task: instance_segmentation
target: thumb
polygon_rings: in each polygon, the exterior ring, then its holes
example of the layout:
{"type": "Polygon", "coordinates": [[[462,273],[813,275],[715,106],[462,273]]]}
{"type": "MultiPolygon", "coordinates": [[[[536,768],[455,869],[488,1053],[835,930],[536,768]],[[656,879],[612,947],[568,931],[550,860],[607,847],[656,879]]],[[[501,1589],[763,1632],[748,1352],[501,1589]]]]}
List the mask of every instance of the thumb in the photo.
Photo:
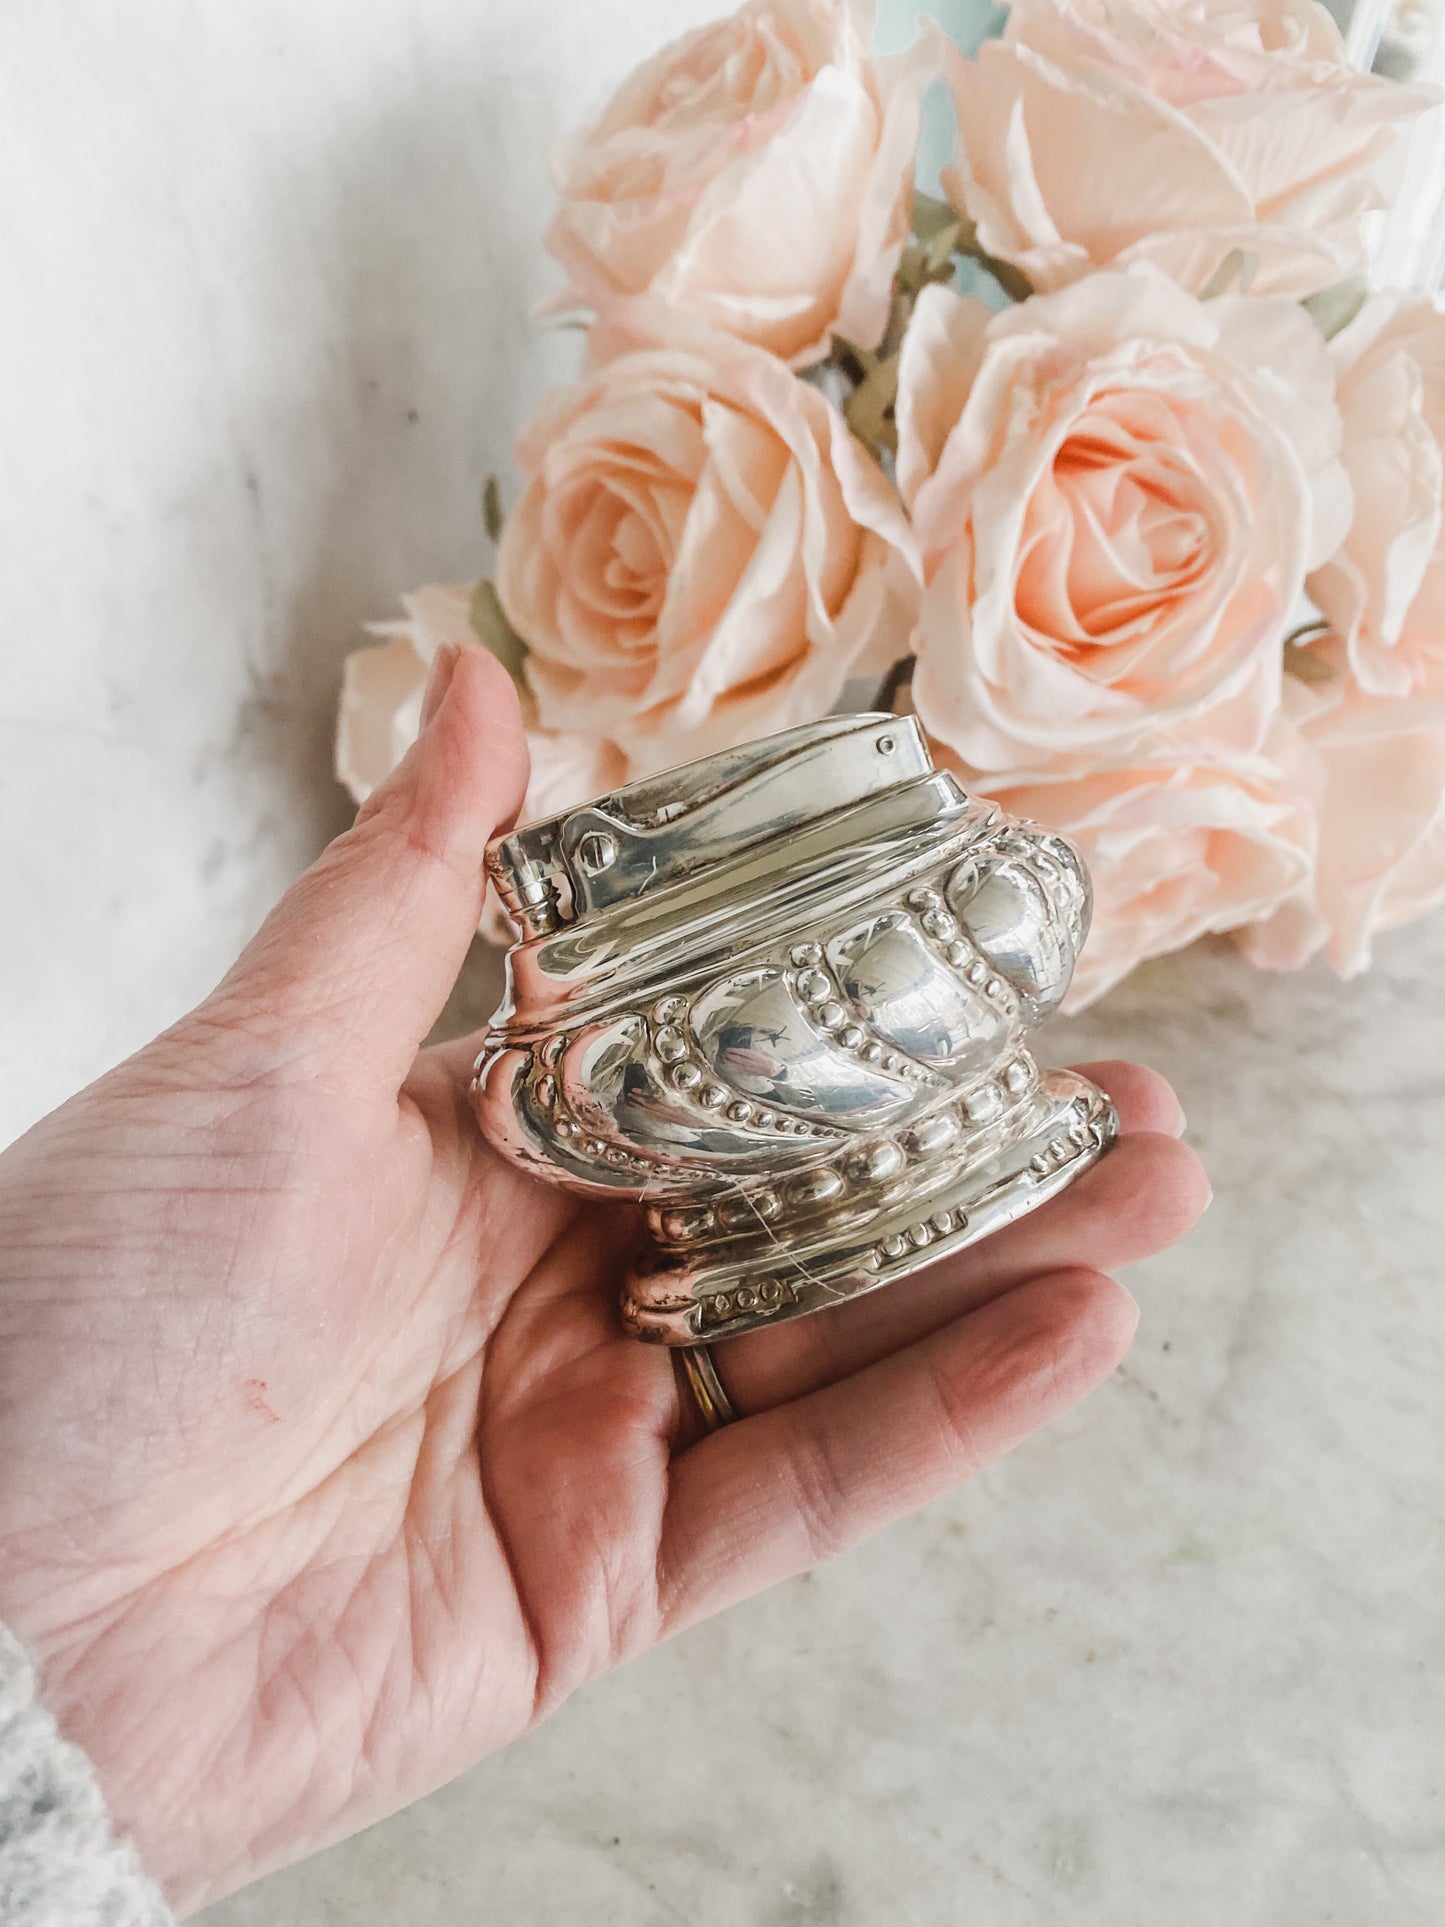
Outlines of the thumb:
{"type": "Polygon", "coordinates": [[[436,657],[423,706],[421,732],[403,760],[362,806],[354,823],[287,892],[204,1009],[209,1019],[282,1044],[282,1061],[339,1071],[371,1088],[398,1089],[456,980],[481,913],[485,887],[483,861],[487,840],[519,810],[528,776],[528,754],[518,701],[510,676],[486,650],[449,644],[436,657]]]}

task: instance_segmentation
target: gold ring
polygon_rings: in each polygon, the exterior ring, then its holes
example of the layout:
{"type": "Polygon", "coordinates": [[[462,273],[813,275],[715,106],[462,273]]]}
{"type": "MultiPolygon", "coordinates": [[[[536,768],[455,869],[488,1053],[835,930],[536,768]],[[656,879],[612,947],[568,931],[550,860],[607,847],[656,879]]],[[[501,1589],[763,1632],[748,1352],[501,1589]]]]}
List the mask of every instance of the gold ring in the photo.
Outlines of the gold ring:
{"type": "Polygon", "coordinates": [[[710,1346],[700,1345],[681,1350],[681,1362],[695,1403],[708,1431],[715,1431],[736,1420],[739,1416],[722,1382],[710,1346]]]}

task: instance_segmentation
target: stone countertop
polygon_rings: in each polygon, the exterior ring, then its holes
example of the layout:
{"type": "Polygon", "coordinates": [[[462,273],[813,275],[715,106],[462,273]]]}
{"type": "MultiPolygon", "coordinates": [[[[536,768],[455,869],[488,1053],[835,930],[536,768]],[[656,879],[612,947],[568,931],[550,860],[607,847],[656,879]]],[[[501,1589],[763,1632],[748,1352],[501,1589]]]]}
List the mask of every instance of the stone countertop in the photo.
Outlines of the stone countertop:
{"type": "MultiPolygon", "coordinates": [[[[1440,1291],[1445,1223],[1445,917],[1387,939],[1370,979],[1256,976],[1222,943],[1152,967],[1049,1040],[1055,1057],[1138,1054],[1175,1079],[1218,1195],[1192,1240],[1128,1278],[1145,1311],[1131,1359],[1088,1404],[966,1489],[817,1574],[747,1605],[585,1692],[533,1736],[381,1827],[210,1910],[209,1927],[474,1921],[600,1927],[956,1926],[1411,1927],[1445,1918],[1445,1308],[1440,1291]]],[[[13,6],[0,24],[6,285],[0,297],[8,642],[1,665],[0,1141],[158,1029],[204,990],[346,809],[328,778],[328,743],[340,657],[405,588],[481,568],[480,487],[507,459],[519,408],[565,371],[573,347],[527,319],[550,277],[539,251],[548,145],[628,65],[712,4],[338,0],[156,0],[140,8],[13,6]]]]}

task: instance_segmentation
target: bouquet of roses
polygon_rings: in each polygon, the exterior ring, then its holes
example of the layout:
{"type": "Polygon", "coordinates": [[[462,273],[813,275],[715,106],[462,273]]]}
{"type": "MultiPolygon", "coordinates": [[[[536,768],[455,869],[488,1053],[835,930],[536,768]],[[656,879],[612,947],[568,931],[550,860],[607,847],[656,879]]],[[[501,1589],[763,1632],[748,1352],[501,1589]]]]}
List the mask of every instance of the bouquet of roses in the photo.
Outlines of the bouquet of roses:
{"type": "Polygon", "coordinates": [[[546,815],[646,773],[853,705],[910,707],[964,786],[1065,832],[1085,853],[1096,887],[1095,926],[1072,993],[1086,1002],[1142,960],[1224,930],[1260,965],[1294,967],[1320,951],[1343,973],[1367,964],[1373,934],[1445,898],[1445,314],[1429,298],[1372,288],[1371,227],[1392,204],[1413,124],[1438,111],[1431,90],[1356,70],[1332,18],[1315,0],[1015,0],[1004,32],[969,58],[931,26],[906,54],[875,54],[869,0],[754,0],[639,68],[557,162],[559,204],[546,243],[569,277],[557,305],[586,319],[585,373],[545,403],[518,445],[526,489],[506,521],[491,486],[492,579],[419,591],[346,670],[338,768],[362,797],[411,740],[428,662],[441,642],[466,638],[502,653],[520,684],[534,755],[528,814],[546,815]],[[953,98],[958,143],[935,196],[914,187],[924,90],[941,81],[953,98]]]}

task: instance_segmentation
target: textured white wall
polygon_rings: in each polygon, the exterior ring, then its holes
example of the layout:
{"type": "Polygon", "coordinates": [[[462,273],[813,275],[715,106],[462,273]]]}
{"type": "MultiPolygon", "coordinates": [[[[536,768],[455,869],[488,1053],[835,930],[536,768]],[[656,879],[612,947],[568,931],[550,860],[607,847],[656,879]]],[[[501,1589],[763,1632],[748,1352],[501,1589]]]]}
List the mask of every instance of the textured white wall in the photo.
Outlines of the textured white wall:
{"type": "Polygon", "coordinates": [[[478,492],[488,471],[506,472],[520,414],[576,353],[573,337],[546,337],[528,315],[553,274],[540,252],[549,146],[639,56],[713,10],[708,0],[635,0],[625,8],[560,0],[148,0],[120,9],[99,0],[13,0],[0,17],[0,447],[0,570],[5,606],[0,689],[0,1141],[179,1012],[214,980],[280,888],[344,816],[329,777],[328,740],[338,665],[365,618],[392,614],[397,593],[421,580],[474,574],[483,558],[478,492]]]}

